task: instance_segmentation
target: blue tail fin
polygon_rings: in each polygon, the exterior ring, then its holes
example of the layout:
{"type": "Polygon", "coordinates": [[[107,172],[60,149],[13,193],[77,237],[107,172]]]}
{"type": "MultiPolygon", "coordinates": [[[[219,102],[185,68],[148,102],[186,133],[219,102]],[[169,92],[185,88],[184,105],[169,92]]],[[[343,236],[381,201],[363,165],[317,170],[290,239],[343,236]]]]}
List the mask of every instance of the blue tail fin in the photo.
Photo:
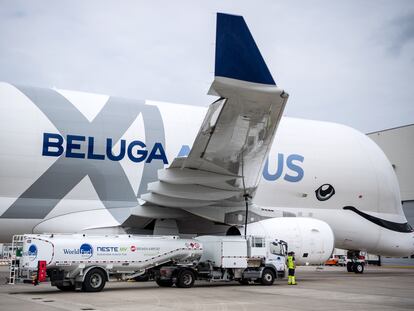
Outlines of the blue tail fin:
{"type": "Polygon", "coordinates": [[[215,63],[215,76],[225,77],[240,80],[257,83],[272,85],[276,85],[268,68],[242,16],[231,15],[217,12],[216,48],[215,63]]]}

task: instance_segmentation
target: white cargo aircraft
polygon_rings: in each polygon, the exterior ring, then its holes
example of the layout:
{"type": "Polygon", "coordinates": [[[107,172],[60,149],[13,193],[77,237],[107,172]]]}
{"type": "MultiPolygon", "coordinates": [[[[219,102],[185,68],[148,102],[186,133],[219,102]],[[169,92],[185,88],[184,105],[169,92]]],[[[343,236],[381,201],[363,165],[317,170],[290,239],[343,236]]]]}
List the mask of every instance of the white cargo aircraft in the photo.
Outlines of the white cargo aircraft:
{"type": "Polygon", "coordinates": [[[281,117],[289,95],[275,83],[242,17],[218,13],[217,24],[215,76],[209,93],[220,98],[207,108],[134,100],[53,89],[43,89],[0,83],[0,240],[9,242],[13,234],[55,232],[89,232],[193,235],[198,234],[243,234],[247,222],[247,233],[273,236],[288,242],[291,250],[295,251],[298,263],[319,263],[330,257],[333,247],[393,256],[406,256],[414,253],[414,234],[402,211],[398,182],[391,165],[379,147],[365,135],[349,127],[333,123],[281,117]]]}

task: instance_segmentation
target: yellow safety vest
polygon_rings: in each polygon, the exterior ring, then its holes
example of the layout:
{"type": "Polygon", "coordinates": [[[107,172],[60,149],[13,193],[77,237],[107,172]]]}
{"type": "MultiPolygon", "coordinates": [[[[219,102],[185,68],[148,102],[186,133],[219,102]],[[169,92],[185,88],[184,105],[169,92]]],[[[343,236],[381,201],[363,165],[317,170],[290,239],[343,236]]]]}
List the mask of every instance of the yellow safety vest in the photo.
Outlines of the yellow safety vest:
{"type": "Polygon", "coordinates": [[[288,269],[295,269],[295,262],[293,256],[287,256],[287,263],[288,269]]]}

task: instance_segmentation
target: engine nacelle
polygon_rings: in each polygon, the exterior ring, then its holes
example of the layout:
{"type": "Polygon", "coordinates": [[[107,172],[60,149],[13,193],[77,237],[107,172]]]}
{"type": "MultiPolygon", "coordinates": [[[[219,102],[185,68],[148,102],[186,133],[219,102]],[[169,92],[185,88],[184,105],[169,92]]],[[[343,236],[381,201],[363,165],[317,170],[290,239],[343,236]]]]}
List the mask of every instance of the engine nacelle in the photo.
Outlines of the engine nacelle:
{"type": "MultiPolygon", "coordinates": [[[[281,217],[268,219],[248,224],[247,231],[247,235],[260,235],[283,240],[288,243],[288,251],[295,251],[295,257],[297,265],[320,264],[329,259],[333,251],[334,245],[334,236],[333,232],[328,224],[320,220],[310,218],[290,217],[281,217]]],[[[244,233],[244,227],[239,230],[244,233]]]]}

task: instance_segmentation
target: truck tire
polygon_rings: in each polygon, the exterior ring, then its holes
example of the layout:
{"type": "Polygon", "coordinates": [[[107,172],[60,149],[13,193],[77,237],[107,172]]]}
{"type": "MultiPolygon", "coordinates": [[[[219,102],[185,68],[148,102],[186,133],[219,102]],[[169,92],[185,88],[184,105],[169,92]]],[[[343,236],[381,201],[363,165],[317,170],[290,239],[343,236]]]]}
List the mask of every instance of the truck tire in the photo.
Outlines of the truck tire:
{"type": "Polygon", "coordinates": [[[103,270],[98,268],[94,268],[89,271],[86,275],[82,285],[82,290],[86,292],[97,292],[101,291],[104,287],[106,282],[106,276],[103,270]]]}
{"type": "Polygon", "coordinates": [[[173,281],[171,280],[166,280],[156,279],[156,282],[158,286],[163,287],[172,287],[173,285],[173,281]]]}
{"type": "Polygon", "coordinates": [[[180,288],[189,288],[193,286],[195,281],[195,277],[194,273],[190,270],[189,270],[185,269],[187,270],[182,270],[178,275],[176,286],[180,288]]]}
{"type": "Polygon", "coordinates": [[[268,286],[273,284],[274,282],[275,276],[272,270],[267,268],[263,270],[261,279],[261,283],[262,285],[266,285],[268,286]]]}
{"type": "Polygon", "coordinates": [[[346,267],[347,265],[347,271],[350,272],[354,272],[353,267],[353,263],[351,262],[347,262],[346,267]]]}
{"type": "Polygon", "coordinates": [[[72,284],[68,285],[56,285],[57,288],[62,291],[75,291],[76,287],[75,288],[75,284],[72,284]]]}
{"type": "Polygon", "coordinates": [[[355,263],[353,266],[353,271],[358,274],[362,274],[364,271],[364,265],[361,263],[355,263]]]}

